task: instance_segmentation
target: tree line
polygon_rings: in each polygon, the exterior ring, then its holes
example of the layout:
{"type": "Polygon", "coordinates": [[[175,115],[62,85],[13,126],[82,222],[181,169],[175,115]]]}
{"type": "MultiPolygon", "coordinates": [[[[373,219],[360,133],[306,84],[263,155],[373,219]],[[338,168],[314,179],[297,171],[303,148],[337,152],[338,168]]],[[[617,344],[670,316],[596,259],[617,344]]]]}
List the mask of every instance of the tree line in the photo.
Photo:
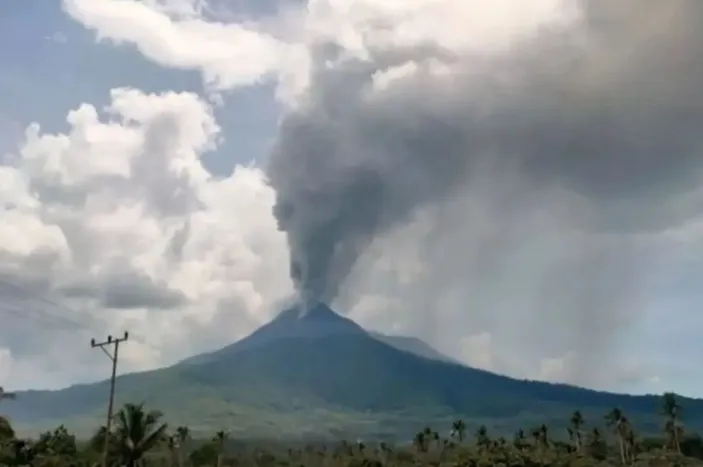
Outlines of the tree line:
{"type": "MultiPolygon", "coordinates": [[[[698,434],[686,432],[681,419],[682,409],[674,393],[665,393],[661,399],[662,433],[658,438],[640,437],[622,409],[612,408],[597,424],[589,424],[578,409],[568,418],[566,432],[553,432],[545,423],[527,430],[519,429],[511,439],[501,436],[494,436],[486,426],[471,427],[465,420],[454,420],[446,437],[428,426],[418,431],[409,445],[392,445],[386,442],[342,441],[331,444],[310,444],[306,446],[285,448],[277,443],[249,445],[231,445],[227,430],[218,431],[208,440],[194,440],[188,426],[179,426],[170,431],[161,412],[149,410],[142,404],[127,403],[115,414],[110,433],[103,425],[88,441],[80,442],[64,425],[43,433],[35,439],[17,437],[9,419],[0,416],[0,465],[13,466],[35,465],[45,467],[100,466],[104,447],[107,446],[107,465],[114,466],[224,467],[229,466],[347,466],[370,467],[422,465],[437,466],[528,466],[649,465],[654,466],[703,464],[703,442],[698,434]]],[[[2,391],[4,399],[12,396],[2,391]]]]}

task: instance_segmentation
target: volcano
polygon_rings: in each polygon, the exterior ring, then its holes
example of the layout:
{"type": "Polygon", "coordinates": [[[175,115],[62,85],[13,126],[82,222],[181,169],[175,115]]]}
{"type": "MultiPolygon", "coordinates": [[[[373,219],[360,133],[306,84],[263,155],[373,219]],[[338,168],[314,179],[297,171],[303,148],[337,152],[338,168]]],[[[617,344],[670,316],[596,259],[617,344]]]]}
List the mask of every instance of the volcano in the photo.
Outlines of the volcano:
{"type": "Polygon", "coordinates": [[[250,335],[239,341],[215,352],[198,355],[185,360],[182,364],[199,364],[224,358],[230,358],[237,352],[262,346],[279,340],[300,338],[315,339],[339,335],[353,335],[368,334],[377,340],[397,349],[422,357],[434,360],[457,363],[455,360],[439,352],[420,339],[403,336],[396,336],[366,331],[355,322],[334,312],[331,308],[323,303],[319,303],[305,310],[298,306],[292,307],[284,310],[273,320],[259,328],[250,335]]]}
{"type": "MultiPolygon", "coordinates": [[[[150,407],[162,410],[171,423],[189,425],[194,433],[210,436],[213,431],[226,428],[238,436],[269,437],[407,436],[426,425],[447,425],[455,418],[488,425],[504,433],[542,423],[563,424],[573,410],[581,410],[586,418],[601,421],[604,413],[618,406],[644,431],[654,432],[660,429],[659,398],[654,396],[634,396],[601,392],[560,384],[519,380],[462,365],[451,361],[418,340],[369,333],[353,321],[336,313],[324,304],[318,304],[304,312],[296,306],[283,311],[274,319],[238,342],[211,353],[198,355],[167,368],[121,376],[117,380],[117,402],[144,402],[150,407]]],[[[18,393],[16,401],[3,402],[2,408],[20,428],[33,429],[53,427],[60,423],[87,434],[101,423],[109,384],[104,382],[75,386],[59,391],[27,391],[18,393]]],[[[683,399],[687,426],[703,428],[703,400],[683,399]]]]}
{"type": "Polygon", "coordinates": [[[351,320],[341,316],[323,303],[319,303],[307,309],[296,306],[284,310],[274,319],[256,330],[251,334],[243,339],[215,352],[199,355],[186,360],[182,363],[189,364],[200,364],[224,358],[229,358],[238,352],[258,348],[277,341],[289,339],[315,339],[333,335],[364,334],[365,332],[360,326],[351,320]]]}

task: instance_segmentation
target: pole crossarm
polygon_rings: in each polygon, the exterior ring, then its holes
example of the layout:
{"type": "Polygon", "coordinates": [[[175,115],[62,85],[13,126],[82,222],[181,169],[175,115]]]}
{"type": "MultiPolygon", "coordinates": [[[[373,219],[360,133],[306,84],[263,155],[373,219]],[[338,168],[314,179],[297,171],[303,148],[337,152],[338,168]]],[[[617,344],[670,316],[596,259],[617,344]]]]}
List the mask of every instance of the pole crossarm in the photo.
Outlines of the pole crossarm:
{"type": "MultiPolygon", "coordinates": [[[[103,348],[110,345],[115,345],[121,342],[127,341],[129,337],[129,333],[125,330],[124,336],[117,338],[113,338],[110,334],[104,342],[98,342],[97,343],[95,339],[91,339],[91,347],[95,348],[100,347],[98,348],[103,348]]],[[[109,357],[112,358],[112,356],[109,357]]]]}
{"type": "Polygon", "coordinates": [[[107,459],[113,413],[115,386],[116,372],[118,360],[119,344],[128,340],[129,334],[125,331],[123,337],[113,338],[110,334],[104,342],[98,342],[94,339],[91,339],[91,347],[100,349],[112,362],[112,369],[110,383],[110,391],[108,403],[106,426],[106,433],[103,450],[102,459],[102,467],[107,467],[107,459]],[[114,349],[112,353],[106,348],[111,347],[114,349]]]}

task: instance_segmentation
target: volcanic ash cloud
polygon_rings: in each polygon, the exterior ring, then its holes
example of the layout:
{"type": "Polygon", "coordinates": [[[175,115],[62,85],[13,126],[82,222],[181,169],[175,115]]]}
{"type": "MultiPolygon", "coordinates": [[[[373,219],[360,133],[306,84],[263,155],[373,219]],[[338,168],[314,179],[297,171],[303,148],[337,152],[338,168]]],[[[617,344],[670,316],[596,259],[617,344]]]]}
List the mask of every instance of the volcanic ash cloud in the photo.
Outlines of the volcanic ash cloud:
{"type": "Polygon", "coordinates": [[[596,0],[583,2],[578,21],[541,29],[504,49],[484,53],[433,42],[431,37],[395,48],[382,23],[367,25],[365,56],[351,54],[335,41],[314,45],[310,89],[297,108],[284,118],[267,173],[278,197],[275,212],[280,228],[287,233],[291,254],[291,275],[301,295],[309,300],[332,301],[359,258],[373,240],[388,229],[406,222],[421,207],[439,203],[452,193],[467,189],[470,180],[488,180],[508,173],[525,192],[537,187],[558,187],[578,197],[590,213],[578,228],[611,232],[649,231],[689,216],[693,206],[671,206],[674,199],[698,184],[702,170],[699,131],[703,123],[703,27],[703,2],[672,0],[655,5],[635,0],[612,2],[596,0]]]}

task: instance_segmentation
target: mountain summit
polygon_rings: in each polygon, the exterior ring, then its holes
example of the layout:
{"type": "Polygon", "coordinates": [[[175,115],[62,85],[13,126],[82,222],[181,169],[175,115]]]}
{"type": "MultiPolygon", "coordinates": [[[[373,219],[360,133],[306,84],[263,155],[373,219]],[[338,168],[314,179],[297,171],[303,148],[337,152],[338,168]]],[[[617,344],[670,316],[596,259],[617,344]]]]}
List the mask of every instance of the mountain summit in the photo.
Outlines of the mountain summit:
{"type": "Polygon", "coordinates": [[[253,333],[248,339],[267,337],[276,339],[290,337],[319,337],[325,335],[335,334],[364,333],[363,329],[353,321],[336,313],[324,303],[318,303],[313,306],[304,310],[297,306],[282,311],[276,318],[253,333]]]}
{"type": "Polygon", "coordinates": [[[303,311],[299,305],[285,309],[270,322],[262,326],[246,337],[232,344],[214,352],[195,356],[182,362],[187,364],[202,363],[216,359],[231,356],[239,352],[267,345],[280,340],[300,338],[310,339],[333,335],[356,334],[362,334],[366,333],[360,326],[351,320],[336,313],[328,306],[323,303],[319,303],[303,311]]]}

